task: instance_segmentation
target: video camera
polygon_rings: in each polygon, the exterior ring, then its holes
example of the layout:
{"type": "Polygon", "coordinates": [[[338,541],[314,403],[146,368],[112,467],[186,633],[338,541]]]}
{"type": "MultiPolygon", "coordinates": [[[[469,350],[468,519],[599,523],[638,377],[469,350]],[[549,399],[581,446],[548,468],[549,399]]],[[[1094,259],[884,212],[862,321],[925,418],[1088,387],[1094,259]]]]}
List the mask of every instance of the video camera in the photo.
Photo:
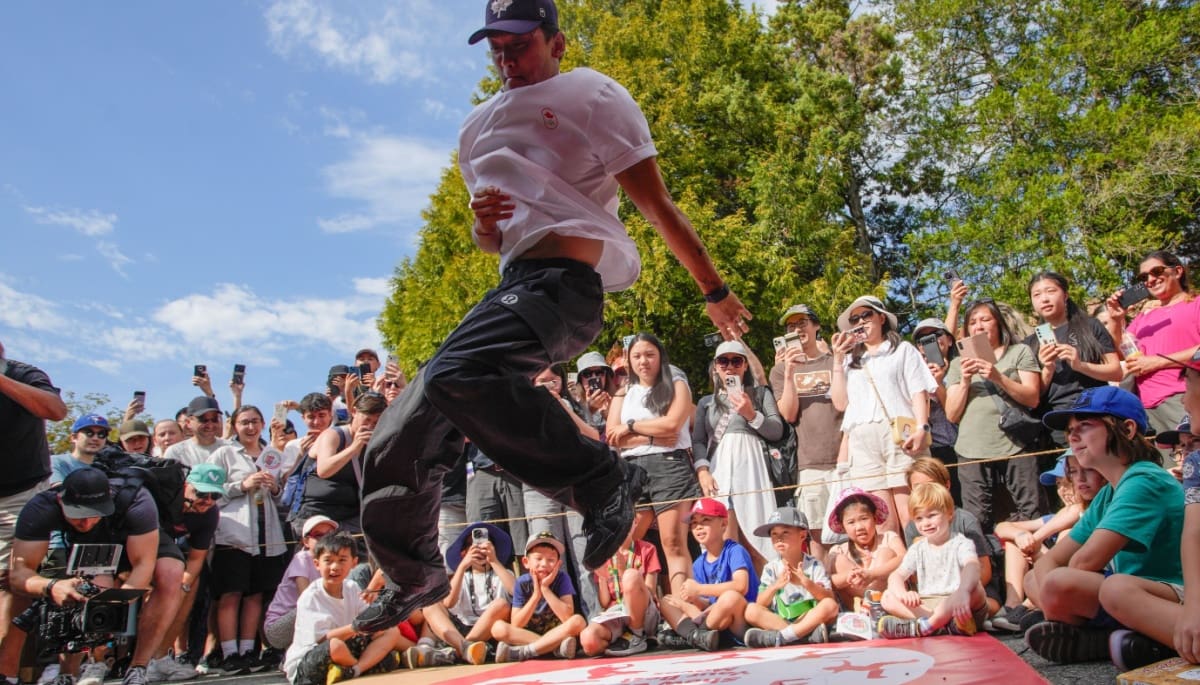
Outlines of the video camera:
{"type": "Polygon", "coordinates": [[[51,663],[59,653],[76,653],[93,646],[113,641],[124,642],[136,632],[138,600],[146,591],[137,589],[103,589],[91,582],[99,575],[114,576],[123,546],[114,544],[81,544],[72,547],[67,565],[67,575],[84,579],[76,589],[88,599],[81,602],[68,602],[61,607],[46,597],[38,599],[26,610],[12,619],[14,625],[34,638],[36,657],[40,663],[51,663]]]}

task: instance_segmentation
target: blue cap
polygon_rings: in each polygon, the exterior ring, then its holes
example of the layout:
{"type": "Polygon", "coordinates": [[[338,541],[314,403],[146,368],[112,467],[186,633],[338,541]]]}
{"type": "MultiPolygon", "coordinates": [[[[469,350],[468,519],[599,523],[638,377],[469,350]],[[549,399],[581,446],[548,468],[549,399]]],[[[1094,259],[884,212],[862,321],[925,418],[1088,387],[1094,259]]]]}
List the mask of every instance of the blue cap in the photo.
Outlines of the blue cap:
{"type": "Polygon", "coordinates": [[[485,26],[472,34],[468,40],[468,44],[473,45],[486,37],[489,33],[496,32],[514,34],[526,34],[543,25],[557,28],[558,24],[556,5],[553,0],[487,0],[485,11],[485,26]]]}
{"type": "Polygon", "coordinates": [[[1047,412],[1042,419],[1044,425],[1053,430],[1065,430],[1070,417],[1079,415],[1109,415],[1121,419],[1134,420],[1142,434],[1151,434],[1147,415],[1144,406],[1138,397],[1129,392],[1113,386],[1106,385],[1086,389],[1080,393],[1071,407],[1047,412]]]}
{"type": "Polygon", "coordinates": [[[1055,486],[1057,479],[1066,477],[1065,469],[1067,457],[1074,453],[1069,449],[1061,455],[1053,468],[1040,474],[1039,479],[1040,483],[1044,486],[1051,487],[1055,486]]]}
{"type": "Polygon", "coordinates": [[[92,427],[99,427],[108,430],[112,430],[106,418],[97,414],[86,414],[78,418],[72,426],[71,433],[74,434],[85,428],[92,427]]]}

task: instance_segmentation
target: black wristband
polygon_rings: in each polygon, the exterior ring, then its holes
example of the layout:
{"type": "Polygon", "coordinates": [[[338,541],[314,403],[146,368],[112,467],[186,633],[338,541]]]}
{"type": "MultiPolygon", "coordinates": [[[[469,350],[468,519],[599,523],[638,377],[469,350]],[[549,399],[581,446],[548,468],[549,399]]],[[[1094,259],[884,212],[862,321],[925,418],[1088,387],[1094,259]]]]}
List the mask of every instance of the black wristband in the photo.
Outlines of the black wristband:
{"type": "Polygon", "coordinates": [[[725,299],[730,294],[730,290],[727,284],[722,284],[721,286],[705,294],[704,299],[709,303],[718,303],[725,299]]]}
{"type": "Polygon", "coordinates": [[[52,587],[57,583],[58,579],[50,579],[43,591],[43,596],[48,598],[52,598],[52,587]]]}

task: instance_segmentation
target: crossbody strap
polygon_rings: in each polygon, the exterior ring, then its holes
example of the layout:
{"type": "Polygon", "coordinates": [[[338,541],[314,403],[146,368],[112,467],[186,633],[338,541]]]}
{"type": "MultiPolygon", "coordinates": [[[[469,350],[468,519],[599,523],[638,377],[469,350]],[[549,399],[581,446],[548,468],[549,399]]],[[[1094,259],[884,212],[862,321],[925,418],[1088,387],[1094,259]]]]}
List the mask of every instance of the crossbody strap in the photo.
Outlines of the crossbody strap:
{"type": "Polygon", "coordinates": [[[880,405],[885,417],[889,424],[892,422],[892,418],[887,411],[886,406],[873,380],[868,361],[864,359],[862,367],[866,374],[869,382],[880,405]]]}

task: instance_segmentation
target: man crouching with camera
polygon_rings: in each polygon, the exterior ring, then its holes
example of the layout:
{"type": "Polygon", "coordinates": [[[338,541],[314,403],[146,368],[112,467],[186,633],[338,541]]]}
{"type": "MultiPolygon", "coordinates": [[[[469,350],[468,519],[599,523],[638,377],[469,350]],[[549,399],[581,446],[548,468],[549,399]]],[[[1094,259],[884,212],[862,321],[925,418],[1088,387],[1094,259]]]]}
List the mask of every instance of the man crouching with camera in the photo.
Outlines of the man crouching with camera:
{"type": "MultiPolygon", "coordinates": [[[[124,579],[117,588],[147,590],[155,573],[159,535],[158,516],[154,500],[144,488],[138,491],[125,511],[117,512],[108,479],[100,469],[86,467],[70,473],[59,486],[35,495],[18,515],[12,549],[11,581],[14,592],[14,615],[30,606],[30,598],[42,598],[61,607],[85,601],[85,580],[100,588],[113,587],[115,579],[110,576],[82,577],[62,577],[62,569],[43,568],[53,533],[61,533],[68,550],[79,544],[118,544],[124,547],[118,566],[118,577],[124,579]]],[[[14,625],[0,651],[0,675],[14,684],[25,634],[14,625]]],[[[169,619],[169,614],[153,610],[152,601],[138,618],[138,629],[169,619]]],[[[124,680],[125,685],[141,685],[146,682],[144,663],[140,667],[130,666],[124,680]]],[[[78,671],[79,658],[72,655],[62,665],[62,675],[78,671]]]]}

